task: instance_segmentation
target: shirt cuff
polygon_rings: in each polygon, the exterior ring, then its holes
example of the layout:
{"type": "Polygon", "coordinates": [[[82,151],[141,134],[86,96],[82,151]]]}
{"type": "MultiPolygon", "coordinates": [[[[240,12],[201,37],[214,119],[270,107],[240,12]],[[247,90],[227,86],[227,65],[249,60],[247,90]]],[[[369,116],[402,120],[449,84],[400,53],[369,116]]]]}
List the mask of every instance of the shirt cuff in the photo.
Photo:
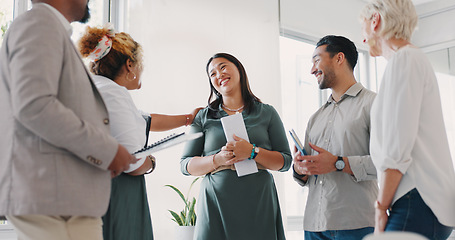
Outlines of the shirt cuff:
{"type": "Polygon", "coordinates": [[[349,164],[352,172],[353,172],[352,179],[356,182],[364,181],[369,180],[373,180],[377,179],[377,176],[376,169],[372,161],[370,156],[349,156],[348,159],[349,164]]]}

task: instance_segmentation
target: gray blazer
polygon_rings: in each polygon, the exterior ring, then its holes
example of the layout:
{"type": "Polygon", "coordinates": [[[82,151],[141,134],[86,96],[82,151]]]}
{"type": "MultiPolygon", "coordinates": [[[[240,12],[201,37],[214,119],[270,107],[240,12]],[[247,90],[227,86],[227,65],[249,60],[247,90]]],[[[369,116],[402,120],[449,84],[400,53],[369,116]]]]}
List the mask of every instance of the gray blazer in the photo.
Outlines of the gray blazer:
{"type": "Polygon", "coordinates": [[[51,10],[42,4],[18,17],[12,24],[4,39],[0,54],[0,202],[0,215],[21,215],[28,214],[86,216],[100,217],[106,212],[109,201],[111,177],[107,169],[116,154],[118,145],[114,138],[110,136],[108,114],[102,98],[94,85],[75,48],[66,29],[51,10]]]}

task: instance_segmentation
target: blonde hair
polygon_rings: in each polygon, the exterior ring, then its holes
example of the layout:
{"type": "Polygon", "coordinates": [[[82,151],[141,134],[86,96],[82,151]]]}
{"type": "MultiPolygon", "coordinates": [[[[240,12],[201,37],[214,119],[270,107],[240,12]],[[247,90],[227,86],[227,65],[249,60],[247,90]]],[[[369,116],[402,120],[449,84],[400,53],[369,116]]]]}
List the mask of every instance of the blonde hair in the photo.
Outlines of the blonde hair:
{"type": "Polygon", "coordinates": [[[416,29],[418,18],[415,8],[411,0],[371,0],[363,9],[360,15],[360,20],[363,21],[368,20],[372,18],[373,14],[378,13],[381,17],[381,22],[379,30],[379,34],[387,39],[389,39],[393,37],[399,39],[410,40],[415,29],[416,29]]]}
{"type": "MultiPolygon", "coordinates": [[[[142,67],[142,46],[134,40],[129,34],[122,32],[119,33],[116,33],[114,37],[110,37],[112,40],[112,47],[107,55],[97,61],[90,63],[89,67],[91,72],[97,75],[101,75],[113,80],[117,77],[122,67],[129,58],[136,66],[142,67]]],[[[92,27],[88,26],[85,32],[78,42],[78,47],[79,51],[83,57],[87,57],[95,48],[102,37],[107,35],[110,29],[92,27]]]]}

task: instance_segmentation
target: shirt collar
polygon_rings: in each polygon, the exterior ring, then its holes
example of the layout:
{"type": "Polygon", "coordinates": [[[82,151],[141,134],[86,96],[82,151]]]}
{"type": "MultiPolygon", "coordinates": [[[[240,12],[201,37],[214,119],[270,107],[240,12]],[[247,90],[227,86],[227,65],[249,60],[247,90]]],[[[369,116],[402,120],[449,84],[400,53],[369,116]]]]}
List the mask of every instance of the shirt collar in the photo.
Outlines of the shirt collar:
{"type": "Polygon", "coordinates": [[[67,32],[69,35],[70,37],[72,34],[72,26],[71,26],[69,21],[56,9],[52,6],[46,3],[36,3],[32,5],[35,6],[37,6],[42,5],[46,7],[51,10],[64,27],[67,32]]]}
{"type": "MultiPolygon", "coordinates": [[[[360,82],[357,82],[348,89],[341,97],[340,102],[344,99],[349,96],[352,97],[356,97],[361,91],[364,87],[363,86],[360,82]]],[[[336,103],[331,94],[328,99],[326,103],[326,107],[328,104],[335,103],[336,103]]]]}

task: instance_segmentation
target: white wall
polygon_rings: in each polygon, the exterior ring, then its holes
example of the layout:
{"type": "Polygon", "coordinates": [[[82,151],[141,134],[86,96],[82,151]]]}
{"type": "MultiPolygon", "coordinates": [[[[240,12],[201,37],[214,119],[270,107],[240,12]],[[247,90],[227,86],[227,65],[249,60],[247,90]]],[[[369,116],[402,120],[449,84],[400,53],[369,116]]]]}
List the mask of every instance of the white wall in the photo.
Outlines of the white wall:
{"type": "MultiPolygon", "coordinates": [[[[217,52],[229,52],[236,56],[244,65],[247,71],[253,92],[265,102],[273,105],[280,111],[280,96],[278,0],[232,0],[228,1],[214,0],[130,0],[129,15],[127,30],[133,37],[143,45],[145,53],[145,67],[142,89],[133,93],[133,98],[140,109],[151,112],[174,114],[187,113],[196,106],[206,106],[209,93],[208,80],[205,71],[205,66],[209,57],[217,52]]],[[[186,190],[194,178],[181,175],[179,162],[183,145],[156,153],[157,161],[157,169],[146,178],[155,239],[159,240],[172,239],[174,224],[171,220],[167,209],[179,210],[184,207],[177,195],[169,189],[162,187],[166,184],[172,184],[186,190]]],[[[152,138],[157,139],[164,135],[151,133],[152,138]]],[[[193,195],[197,195],[199,185],[193,190],[193,195]]]]}
{"type": "MultiPolygon", "coordinates": [[[[362,42],[362,38],[359,20],[359,15],[367,0],[320,0],[316,1],[304,0],[281,0],[281,5],[280,14],[282,28],[307,35],[311,39],[318,39],[329,34],[341,35],[345,36],[354,42],[359,49],[367,50],[362,42]]],[[[420,1],[424,3],[416,6],[416,10],[419,16],[418,30],[413,35],[412,42],[427,52],[455,46],[455,0],[435,0],[433,1],[420,1]]]]}
{"type": "Polygon", "coordinates": [[[439,0],[436,1],[416,6],[416,10],[419,16],[418,28],[415,32],[412,39],[413,43],[422,48],[427,52],[455,46],[455,0],[439,0]]]}
{"type": "Polygon", "coordinates": [[[341,35],[346,37],[355,43],[358,48],[365,49],[362,45],[362,38],[359,19],[359,14],[365,3],[359,0],[319,0],[315,1],[309,0],[281,0],[280,16],[281,22],[281,28],[305,34],[311,39],[316,41],[326,35],[341,35]]]}

